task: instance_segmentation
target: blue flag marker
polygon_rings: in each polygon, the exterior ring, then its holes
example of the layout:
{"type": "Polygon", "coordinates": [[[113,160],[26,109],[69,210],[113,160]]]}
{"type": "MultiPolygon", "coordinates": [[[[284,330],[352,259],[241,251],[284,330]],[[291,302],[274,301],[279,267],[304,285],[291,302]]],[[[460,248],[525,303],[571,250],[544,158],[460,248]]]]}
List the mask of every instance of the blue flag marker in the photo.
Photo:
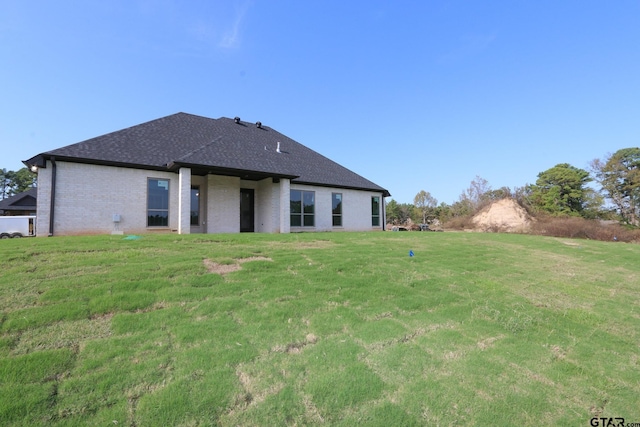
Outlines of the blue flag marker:
{"type": "Polygon", "coordinates": [[[414,255],[414,253],[411,249],[409,252],[409,257],[413,257],[414,255]]]}

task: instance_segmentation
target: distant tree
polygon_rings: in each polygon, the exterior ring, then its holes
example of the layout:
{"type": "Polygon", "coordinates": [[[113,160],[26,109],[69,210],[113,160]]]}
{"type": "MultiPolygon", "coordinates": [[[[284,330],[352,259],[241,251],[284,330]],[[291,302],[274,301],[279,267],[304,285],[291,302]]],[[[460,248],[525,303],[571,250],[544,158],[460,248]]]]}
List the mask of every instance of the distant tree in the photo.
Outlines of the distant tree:
{"type": "Polygon", "coordinates": [[[397,203],[393,198],[386,203],[386,216],[389,223],[397,225],[401,224],[405,224],[412,214],[414,209],[413,205],[404,203],[402,204],[397,203]]]}
{"type": "Polygon", "coordinates": [[[36,183],[36,175],[32,173],[25,167],[17,171],[12,171],[5,169],[7,168],[0,169],[0,199],[6,198],[18,193],[25,191],[30,188],[35,187],[36,183]]]}
{"type": "Polygon", "coordinates": [[[513,196],[510,188],[506,186],[496,190],[490,190],[484,193],[485,194],[481,197],[485,200],[493,200],[491,201],[499,200],[507,198],[512,198],[513,196]]]}
{"type": "Polygon", "coordinates": [[[535,185],[531,188],[531,199],[534,207],[542,211],[555,215],[582,216],[587,199],[588,191],[586,184],[592,180],[589,175],[589,172],[566,163],[562,163],[538,174],[538,178],[535,185]]]}
{"type": "Polygon", "coordinates": [[[452,217],[460,217],[472,215],[475,211],[475,207],[472,201],[469,199],[461,196],[459,201],[454,202],[451,206],[450,211],[452,217]]]}
{"type": "Polygon", "coordinates": [[[451,206],[444,202],[441,202],[435,209],[435,214],[438,219],[441,223],[443,223],[447,221],[452,217],[451,206]]]}
{"type": "Polygon", "coordinates": [[[516,200],[518,204],[526,209],[530,213],[535,209],[532,204],[531,197],[533,185],[529,184],[525,184],[524,186],[520,187],[515,187],[512,193],[512,197],[516,200]]]}
{"type": "Polygon", "coordinates": [[[470,214],[477,210],[487,198],[487,194],[491,191],[491,187],[486,179],[476,175],[475,179],[471,181],[470,185],[460,196],[459,200],[465,209],[470,211],[469,214],[470,214]]]}
{"type": "Polygon", "coordinates": [[[6,168],[2,168],[1,170],[0,168],[0,200],[4,199],[4,198],[8,197],[9,189],[9,177],[7,176],[8,172],[6,168]]]}
{"type": "Polygon", "coordinates": [[[400,219],[402,224],[406,224],[409,220],[410,219],[415,222],[415,212],[416,210],[414,205],[412,204],[407,203],[403,203],[399,205],[400,209],[400,219]]]}
{"type": "Polygon", "coordinates": [[[31,172],[25,166],[16,172],[14,178],[14,189],[15,193],[19,193],[27,190],[36,186],[37,180],[37,175],[31,172]]]}
{"type": "Polygon", "coordinates": [[[437,206],[437,200],[428,192],[421,190],[414,198],[414,205],[422,219],[423,224],[427,223],[428,218],[434,218],[435,216],[434,208],[437,206]]]}
{"type": "Polygon", "coordinates": [[[601,185],[601,190],[606,198],[610,200],[616,207],[624,221],[635,226],[640,225],[640,148],[634,147],[619,150],[613,154],[602,160],[596,159],[591,162],[591,168],[596,180],[601,185]]]}
{"type": "Polygon", "coordinates": [[[394,199],[390,199],[386,204],[386,214],[387,222],[394,224],[398,224],[400,215],[400,208],[398,203],[394,199]]]}
{"type": "Polygon", "coordinates": [[[605,201],[604,196],[594,189],[586,187],[583,208],[581,215],[583,218],[590,219],[610,219],[615,218],[611,211],[604,208],[605,201]]]}

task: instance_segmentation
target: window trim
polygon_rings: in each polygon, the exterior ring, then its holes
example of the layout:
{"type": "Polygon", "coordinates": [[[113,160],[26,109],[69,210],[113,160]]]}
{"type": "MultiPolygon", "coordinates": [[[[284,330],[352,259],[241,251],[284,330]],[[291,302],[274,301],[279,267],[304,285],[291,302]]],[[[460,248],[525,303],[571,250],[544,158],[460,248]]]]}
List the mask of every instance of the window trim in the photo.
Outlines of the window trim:
{"type": "Polygon", "coordinates": [[[191,185],[190,196],[190,227],[199,227],[201,220],[201,208],[200,185],[191,185]],[[195,225],[194,222],[194,214],[193,216],[194,211],[192,210],[193,206],[193,198],[194,196],[193,191],[197,191],[195,196],[197,200],[198,209],[195,216],[195,225]]]}
{"type": "Polygon", "coordinates": [[[316,193],[315,191],[296,189],[290,189],[290,206],[292,198],[291,196],[293,192],[300,192],[300,212],[293,213],[290,208],[290,227],[299,229],[304,228],[315,228],[316,226],[315,218],[316,206],[316,193]],[[305,206],[304,202],[305,198],[305,194],[311,194],[313,198],[313,213],[305,213],[305,206]],[[298,216],[300,219],[300,225],[294,225],[292,220],[294,216],[298,216]],[[313,225],[305,225],[305,219],[310,217],[313,225]]]}
{"type": "Polygon", "coordinates": [[[166,228],[170,228],[170,194],[171,180],[167,178],[161,178],[147,177],[147,199],[146,214],[147,218],[146,223],[146,227],[154,229],[166,228]],[[167,205],[166,209],[151,208],[149,207],[150,187],[150,183],[153,181],[167,181],[167,205]],[[149,212],[166,212],[167,224],[165,225],[149,225],[149,212]]]}
{"type": "Polygon", "coordinates": [[[371,215],[372,227],[379,227],[381,226],[380,222],[381,214],[380,209],[381,211],[381,206],[380,201],[381,197],[379,196],[372,196],[371,199],[371,215]],[[376,202],[378,206],[377,213],[373,213],[374,205],[374,201],[376,202]]]}
{"type": "Polygon", "coordinates": [[[331,209],[332,215],[332,227],[337,228],[343,228],[343,193],[331,192],[332,211],[331,209]],[[336,196],[340,196],[339,199],[339,204],[340,212],[335,214],[334,209],[334,201],[336,196]],[[335,225],[335,219],[339,219],[339,225],[335,225]]]}

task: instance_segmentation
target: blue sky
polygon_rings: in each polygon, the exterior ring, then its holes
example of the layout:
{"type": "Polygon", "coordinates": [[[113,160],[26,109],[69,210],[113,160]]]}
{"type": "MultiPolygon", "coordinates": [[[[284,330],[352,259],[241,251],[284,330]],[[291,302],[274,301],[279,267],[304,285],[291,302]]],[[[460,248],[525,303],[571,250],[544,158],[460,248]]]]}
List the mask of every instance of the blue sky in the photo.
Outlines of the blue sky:
{"type": "Polygon", "coordinates": [[[411,202],[418,191],[427,190],[440,202],[452,203],[478,174],[494,188],[522,186],[535,181],[538,173],[563,162],[586,169],[590,161],[617,150],[640,145],[640,2],[635,0],[603,1],[495,1],[333,1],[267,0],[184,1],[170,0],[48,1],[0,0],[0,168],[21,169],[21,161],[45,151],[182,111],[214,118],[236,116],[268,125],[388,189],[397,202],[411,202]]]}

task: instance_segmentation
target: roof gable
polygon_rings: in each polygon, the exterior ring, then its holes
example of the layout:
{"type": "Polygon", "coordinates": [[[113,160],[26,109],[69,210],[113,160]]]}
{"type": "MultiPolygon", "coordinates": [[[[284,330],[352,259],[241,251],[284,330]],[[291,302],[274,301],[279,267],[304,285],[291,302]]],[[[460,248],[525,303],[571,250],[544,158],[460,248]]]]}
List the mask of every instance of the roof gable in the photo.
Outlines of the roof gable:
{"type": "Polygon", "coordinates": [[[0,200],[0,210],[35,210],[36,206],[37,188],[30,188],[29,190],[13,195],[2,200],[0,200]]]}
{"type": "Polygon", "coordinates": [[[259,179],[269,176],[290,178],[293,182],[378,191],[388,194],[387,190],[271,128],[228,118],[213,119],[184,113],[178,113],[71,145],[43,153],[25,162],[29,164],[38,164],[38,157],[45,159],[53,157],[60,160],[162,170],[175,170],[182,166],[194,168],[194,173],[212,173],[239,176],[249,179],[259,179]]]}

